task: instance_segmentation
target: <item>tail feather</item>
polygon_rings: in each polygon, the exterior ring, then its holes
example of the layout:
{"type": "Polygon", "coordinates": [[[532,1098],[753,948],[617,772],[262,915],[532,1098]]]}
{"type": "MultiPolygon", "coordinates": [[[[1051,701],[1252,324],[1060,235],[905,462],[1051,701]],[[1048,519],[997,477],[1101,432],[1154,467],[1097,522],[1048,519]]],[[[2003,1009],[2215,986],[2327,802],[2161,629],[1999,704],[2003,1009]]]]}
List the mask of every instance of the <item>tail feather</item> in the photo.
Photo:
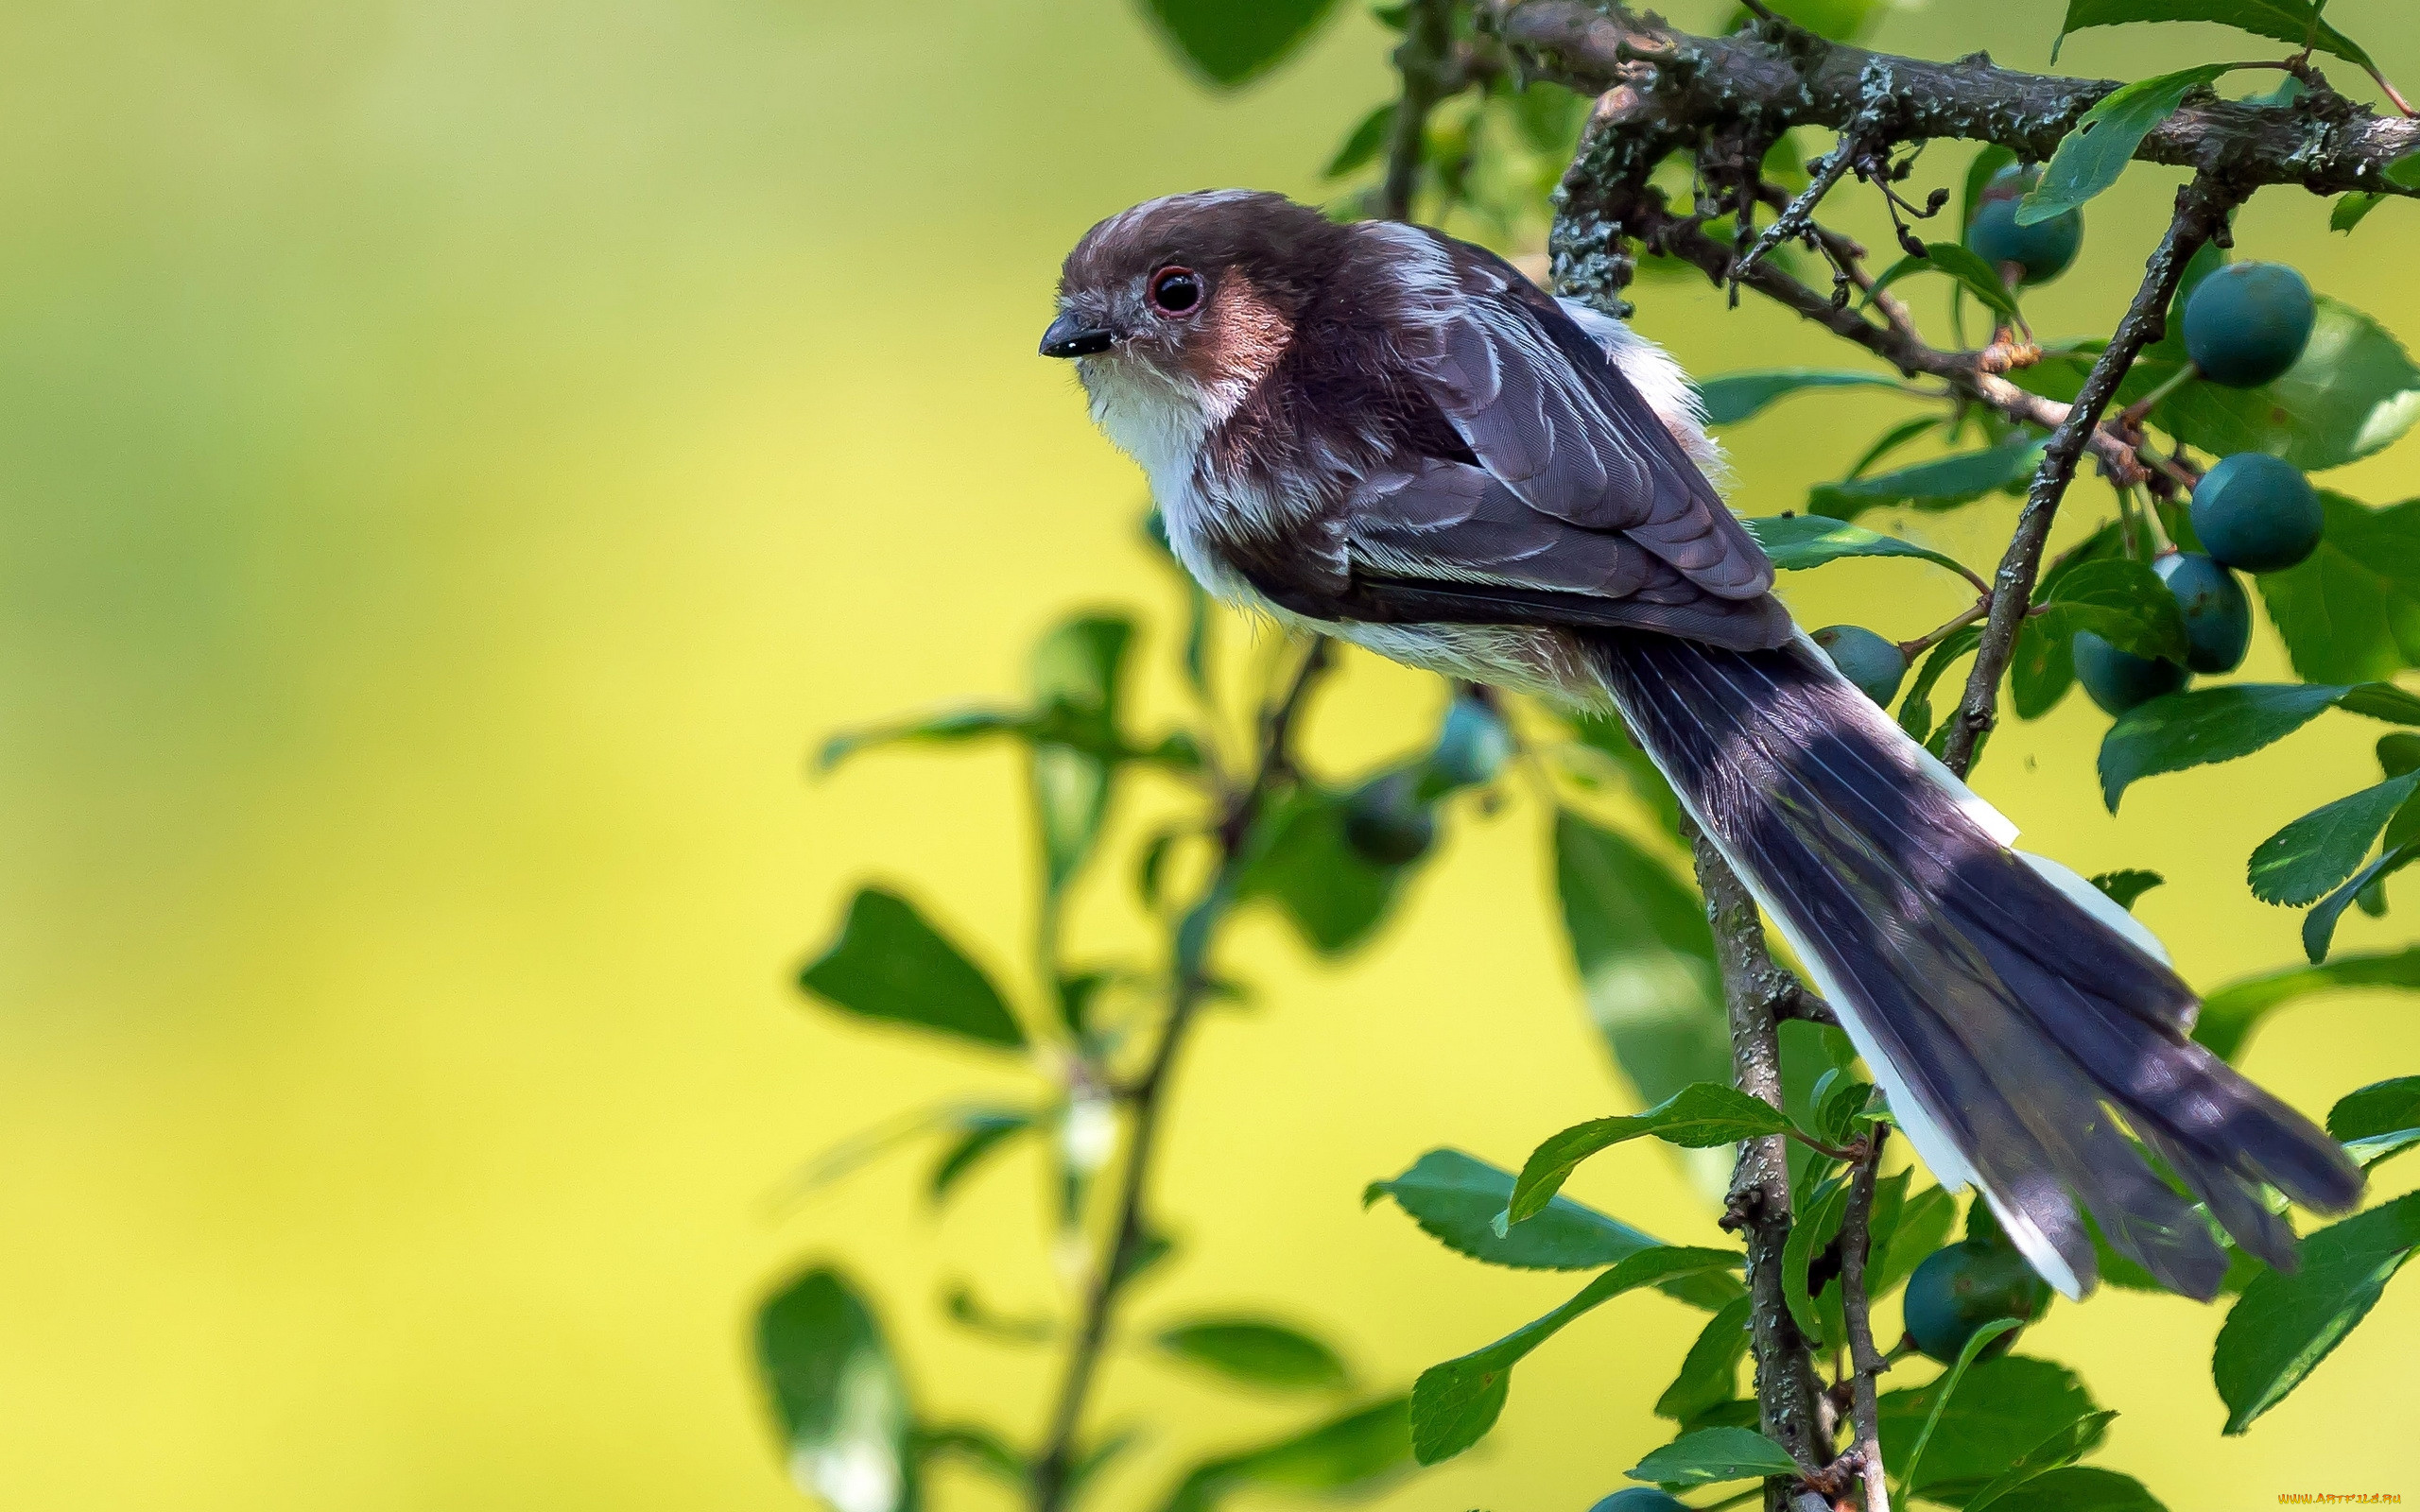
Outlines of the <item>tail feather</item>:
{"type": "Polygon", "coordinates": [[[1976,1183],[2037,1268],[2070,1296],[2090,1288],[2098,1275],[2086,1211],[2111,1246],[2176,1291],[2214,1296],[2227,1261],[2206,1220],[2153,1167],[2155,1158],[2245,1246],[2273,1263],[2291,1264],[2292,1231],[2261,1196],[2263,1182],[2309,1207],[2341,1211],[2358,1199],[2361,1175],[2331,1139],[2187,1038],[2199,1002],[2165,964],[2083,906],[2002,842],[2010,833],[1804,641],[1772,651],[1737,652],[1650,633],[1614,630],[1597,636],[1608,683],[1635,734],[1831,998],[1919,1151],[1946,1185],[1976,1183]]]}

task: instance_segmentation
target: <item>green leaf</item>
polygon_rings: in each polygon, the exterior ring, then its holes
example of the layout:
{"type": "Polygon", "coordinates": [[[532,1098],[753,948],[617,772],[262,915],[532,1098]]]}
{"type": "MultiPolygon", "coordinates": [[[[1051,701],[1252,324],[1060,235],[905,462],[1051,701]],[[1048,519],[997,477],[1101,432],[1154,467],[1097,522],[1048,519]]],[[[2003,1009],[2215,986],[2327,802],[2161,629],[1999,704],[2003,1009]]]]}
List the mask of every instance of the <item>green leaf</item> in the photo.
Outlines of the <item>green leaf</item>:
{"type": "MultiPolygon", "coordinates": [[[[1554,833],[1557,885],[1565,930],[1590,1017],[1643,1104],[1655,1105],[1695,1082],[1727,1082],[1731,1073],[1730,1040],[1710,931],[1699,897],[1662,863],[1623,836],[1565,811],[1557,812],[1554,833]]],[[[1718,1189],[1727,1178],[1727,1162],[1701,1157],[1689,1168],[1702,1184],[1718,1189]]]]}
{"type": "Polygon", "coordinates": [[[2347,1142],[2420,1126],[2420,1076],[2404,1076],[2370,1084],[2338,1100],[2327,1116],[2326,1126],[2331,1137],[2347,1142]]]}
{"type": "Polygon", "coordinates": [[[2398,988],[2420,990],[2420,945],[2397,953],[2344,957],[2325,965],[2295,967],[2234,983],[2207,995],[2192,1037],[2220,1057],[2233,1060],[2252,1032],[2270,1012],[2304,997],[2324,991],[2367,988],[2398,988]]]}
{"type": "Polygon", "coordinates": [[[795,1278],[760,1306],[755,1325],[756,1358],[793,1477],[802,1492],[843,1512],[914,1512],[921,1500],[913,1448],[913,1416],[904,1383],[876,1319],[844,1276],[821,1267],[795,1278]]]}
{"type": "Polygon", "coordinates": [[[856,895],[838,938],[801,973],[804,990],[845,1011],[872,1019],[937,1029],[975,1042],[1010,1049],[1023,1048],[1026,1037],[989,978],[901,897],[878,888],[864,888],[856,895]]]}
{"type": "MultiPolygon", "coordinates": [[[[1509,1203],[1515,1178],[1512,1174],[1455,1149],[1430,1150],[1397,1178],[1371,1183],[1364,1193],[1364,1205],[1390,1196],[1426,1232],[1453,1250],[1482,1263],[1527,1269],[1578,1270],[1612,1265],[1644,1251],[1665,1247],[1661,1241],[1567,1197],[1556,1196],[1543,1210],[1503,1236],[1495,1231],[1494,1221],[1509,1203]]],[[[1676,1298],[1708,1311],[1720,1310],[1742,1294],[1737,1280],[1717,1274],[1678,1278],[1658,1287],[1676,1298]]]]}
{"type": "Polygon", "coordinates": [[[1905,390],[1905,385],[1893,377],[1865,372],[1806,369],[1788,369],[1724,374],[1708,380],[1699,386],[1708,425],[1728,425],[1745,421],[1785,396],[1811,388],[1859,387],[1905,390]]]}
{"type": "Polygon", "coordinates": [[[1582,713],[1572,717],[1571,726],[1579,746],[1610,761],[1639,801],[1651,813],[1664,833],[1677,843],[1682,839],[1679,802],[1668,782],[1651,759],[1631,740],[1621,722],[1612,715],[1582,713]]]}
{"type": "Polygon", "coordinates": [[[1865,1111],[1871,1100],[1873,1088],[1851,1075],[1835,1072],[1825,1074],[1830,1086],[1819,1089],[1821,1095],[1814,1111],[1812,1130],[1821,1141],[1835,1147],[1845,1146],[1858,1136],[1858,1117],[1865,1111]]]}
{"type": "Polygon", "coordinates": [[[1818,486],[1809,495],[1812,513],[1847,521],[1869,508],[1904,504],[1924,509],[1942,509],[1963,504],[2031,474],[2039,459],[2043,443],[2039,438],[2017,436],[1988,449],[1949,455],[1888,472],[1818,486]]]}
{"type": "Polygon", "coordinates": [[[1878,1402],[1884,1462],[1900,1466],[1904,1485],[1919,1496],[1955,1503],[1996,1478],[2013,1462],[2057,1429],[2097,1410],[2098,1405],[2071,1371],[2049,1362],[2011,1355],[1977,1363],[1975,1357],[2017,1322],[2002,1318],[1980,1329],[1949,1369],[1925,1387],[1886,1393],[1878,1402]]]}
{"type": "Polygon", "coordinates": [[[2314,906],[2305,918],[2302,934],[2307,957],[2315,964],[2324,961],[2332,946],[2333,934],[2342,912],[2366,888],[2420,858],[2420,839],[2414,839],[2380,855],[2333,893],[2314,906]]]}
{"type": "Polygon", "coordinates": [[[2005,1496],[2049,1470],[2070,1464],[2100,1442],[2109,1422],[2118,1416],[2115,1411],[2100,1410],[2081,1417],[2056,1430],[2026,1452],[1964,1503],[1964,1512],[1984,1512],[1985,1508],[1998,1504],[2005,1496]]]}
{"type": "Polygon", "coordinates": [[[2158,697],[2126,712],[2114,722],[2100,747],[2099,765],[2105,804],[2114,814],[2127,786],[2148,777],[2240,758],[2276,742],[2333,706],[2399,724],[2420,724],[2420,699],[2386,682],[2355,684],[2236,684],[2189,690],[2158,697]]]}
{"type": "Polygon", "coordinates": [[[1422,1465],[1431,1465],[1461,1452],[1486,1435],[1507,1401],[1511,1370],[1524,1358],[1575,1318],[1628,1290],[1682,1276],[1725,1271],[1739,1265],[1743,1258],[1734,1251],[1670,1246],[1638,1252],[1594,1279],[1567,1302],[1481,1349],[1427,1368],[1416,1381],[1411,1396],[1411,1430],[1414,1456],[1422,1465]]]}
{"type": "Polygon", "coordinates": [[[1989,308],[2012,321],[2022,321],[2017,302],[1996,268],[1964,245],[1955,242],[1927,243],[1925,257],[1905,256],[1876,279],[1865,297],[1866,303],[1901,278],[1913,273],[1932,271],[1948,275],[1989,308]]]}
{"type": "Polygon", "coordinates": [[[1025,1460],[1010,1448],[1000,1435],[977,1424],[949,1424],[915,1431],[912,1451],[920,1466],[928,1466],[936,1459],[956,1458],[980,1469],[1012,1490],[1022,1493],[1029,1489],[1029,1469],[1025,1460]]]}
{"type": "Polygon", "coordinates": [[[1992,1512],[2166,1512],[2166,1508],[2137,1481],[2118,1472],[2092,1467],[2072,1466],[2046,1471],[1995,1500],[1992,1512]]]}
{"type": "Polygon", "coordinates": [[[1708,1148],[1785,1131],[1789,1123],[1776,1108],[1723,1083],[1693,1083],[1643,1113],[1590,1121],[1565,1129],[1541,1143],[1529,1159],[1514,1186],[1507,1210],[1508,1222],[1519,1223],[1545,1208],[1578,1164],[1594,1154],[1634,1139],[1650,1136],[1687,1148],[1708,1148]]]}
{"type": "Polygon", "coordinates": [[[1844,1178],[1835,1177],[1808,1200],[1806,1211],[1799,1214],[1789,1228],[1783,1256],[1783,1286],[1786,1304],[1802,1332],[1817,1343],[1843,1343],[1828,1330],[1809,1285],[1809,1273],[1815,1257],[1838,1239],[1844,1216],[1849,1184],[1844,1178]]]}
{"type": "Polygon", "coordinates": [[[1104,820],[1115,762],[1108,753],[1124,748],[1118,726],[1119,679],[1134,630],[1131,622],[1118,616],[1083,616],[1057,627],[1036,645],[1029,673],[1041,723],[1031,755],[1031,782],[1045,859],[1046,886],[1053,895],[1063,888],[1090,853],[1104,820]]]}
{"type": "Polygon", "coordinates": [[[1347,1413],[1313,1428],[1269,1444],[1199,1464],[1181,1481],[1162,1505],[1162,1512],[1208,1512],[1234,1492],[1253,1489],[1326,1494],[1372,1489],[1410,1468],[1408,1399],[1399,1397],[1347,1413]]]}
{"type": "Polygon", "coordinates": [[[1744,1294],[1718,1312],[1706,1324],[1687,1354],[1676,1377],[1653,1406],[1656,1415],[1685,1425],[1737,1397],[1738,1366],[1749,1350],[1752,1298],[1744,1294]]]}
{"type": "Polygon", "coordinates": [[[1625,1473],[1628,1478],[1670,1486],[1692,1486],[1774,1476],[1797,1476],[1801,1469],[1785,1448],[1753,1429],[1717,1426],[1689,1433],[1651,1453],[1625,1473]]]}
{"type": "Polygon", "coordinates": [[[2017,208],[2014,218],[2020,226],[2035,225],[2079,206],[2116,183],[2145,137],[2175,112],[2187,94],[2204,89],[2237,64],[2208,63],[2127,84],[2106,95],[2086,112],[2060,142],[2040,180],[2017,208]]]}
{"type": "MultiPolygon", "coordinates": [[[[1893,0],[1768,0],[1769,9],[1820,36],[1835,41],[1857,41],[1867,35],[1891,8],[1893,0]]],[[[1754,22],[1754,15],[1743,6],[1737,7],[1721,30],[1727,34],[1754,22]]]]}
{"type": "Polygon", "coordinates": [[[1334,0],[1144,0],[1144,9],[1172,51],[1207,82],[1232,88],[1263,74],[1305,42],[1335,9],[1334,0]]]}
{"type": "Polygon", "coordinates": [[[2333,491],[2320,490],[2325,532],[2313,555],[2294,567],[2255,576],[2270,616],[2285,641],[2296,674],[2309,681],[2349,682],[2388,679],[2407,667],[2420,666],[2420,499],[2376,509],[2333,491]]]}
{"type": "Polygon", "coordinates": [[[2254,1280],[2232,1309],[2218,1336],[2212,1366],[2217,1389],[2231,1412],[2224,1432],[2237,1435],[2292,1391],[2370,1311],[2386,1283],[2420,1246],[2420,1193],[2413,1193],[2312,1233],[2301,1242],[2299,1269],[2290,1275],[2270,1271],[2254,1280]]]}
{"type": "Polygon", "coordinates": [[[1033,724],[1027,714],[1007,711],[979,709],[955,712],[909,722],[836,734],[827,741],[817,759],[817,770],[827,773],[847,758],[862,751],[890,745],[959,744],[996,734],[1028,734],[1033,724]]]}
{"type": "Polygon", "coordinates": [[[2211,21],[2299,46],[2308,43],[2367,69],[2373,66],[2367,54],[2349,39],[2319,19],[2319,7],[2307,0],[2070,0],[2059,38],[2088,27],[2135,22],[2211,21]]]}
{"type": "Polygon", "coordinates": [[[2164,885],[2165,879],[2160,873],[2143,869],[2127,868],[2096,875],[2090,879],[2092,885],[2122,908],[2131,911],[2135,903],[2148,891],[2164,885]]]}
{"type": "Polygon", "coordinates": [[[2413,772],[2331,802],[2293,821],[2260,845],[2250,856],[2248,881],[2254,896],[2272,903],[2298,906],[2313,903],[2355,873],[2388,821],[2420,785],[2420,772],[2413,772]]]}
{"type": "Polygon", "coordinates": [[[1160,1349],[1175,1357],[1244,1385],[1275,1390],[1339,1390],[1350,1385],[1350,1376],[1342,1360],[1327,1345],[1293,1328],[1268,1320],[1248,1318],[1201,1319],[1162,1331],[1155,1340],[1160,1349]]]}
{"type": "Polygon", "coordinates": [[[1932,1187],[1905,1199],[1896,1221],[1887,1237],[1878,1232],[1875,1236],[1876,1256],[1869,1262],[1867,1284],[1870,1300],[1884,1297],[1903,1283],[1922,1261],[1943,1246],[1957,1220],[1956,1199],[1944,1188],[1932,1187]]]}
{"type": "Polygon", "coordinates": [[[2138,561],[2121,558],[2086,561],[2065,575],[2043,601],[2043,611],[2028,621],[2042,632],[2071,643],[2075,633],[2089,630],[2119,649],[2145,658],[2182,662],[2187,653],[2185,627],[2180,603],[2150,567],[2138,561]]]}
{"type": "MultiPolygon", "coordinates": [[[[2019,718],[2037,719],[2056,706],[2075,681],[2071,637],[2052,633],[2041,627],[2031,615],[2022,621],[2011,668],[2011,694],[2019,718]]],[[[2116,523],[2110,521],[2061,554],[2037,580],[2033,601],[2040,605],[2055,595],[2067,576],[2088,562],[2122,556],[2123,537],[2116,523]]]]}
{"type": "Polygon", "coordinates": [[[1366,859],[1346,841],[1344,829],[1348,794],[1307,782],[1299,783],[1261,816],[1236,887],[1239,902],[1259,899],[1273,902],[1312,949],[1330,958],[1347,953],[1365,941],[1391,910],[1409,868],[1382,866],[1366,859]]]}
{"type": "Polygon", "coordinates": [[[1999,170],[2016,163],[2018,159],[2014,149],[1996,144],[1981,146],[1970,162],[1963,182],[1958,224],[1962,227],[1971,224],[1984,190],[1999,170]]]}
{"type": "Polygon", "coordinates": [[[937,1205],[985,1159],[998,1152],[1008,1140],[1035,1126],[1032,1113],[1021,1110],[978,1110],[963,1116],[959,1122],[963,1134],[936,1165],[928,1181],[928,1199],[937,1205]]]}
{"type": "Polygon", "coordinates": [[[1900,538],[1882,534],[1837,519],[1814,515],[1787,515],[1745,519],[1741,521],[1777,569],[1806,570],[1847,557],[1913,557],[1939,564],[1965,576],[1967,571],[1952,558],[1900,538]]]}
{"type": "Polygon", "coordinates": [[[2349,234],[2373,211],[2388,198],[2385,194],[2357,191],[2341,194],[2334,202],[2328,224],[2331,231],[2349,234]]]}
{"type": "Polygon", "coordinates": [[[1323,177],[1330,180],[1343,178],[1375,161],[1388,143],[1397,110],[1397,102],[1389,101],[1379,105],[1364,117],[1347,137],[1323,171],[1323,177]]]}
{"type": "Polygon", "coordinates": [[[1932,693],[1954,662],[1975,651],[1979,644],[1981,627],[1969,625],[1950,634],[1933,646],[1902,696],[1899,724],[1911,737],[1920,741],[1927,739],[1932,730],[1932,693]]]}

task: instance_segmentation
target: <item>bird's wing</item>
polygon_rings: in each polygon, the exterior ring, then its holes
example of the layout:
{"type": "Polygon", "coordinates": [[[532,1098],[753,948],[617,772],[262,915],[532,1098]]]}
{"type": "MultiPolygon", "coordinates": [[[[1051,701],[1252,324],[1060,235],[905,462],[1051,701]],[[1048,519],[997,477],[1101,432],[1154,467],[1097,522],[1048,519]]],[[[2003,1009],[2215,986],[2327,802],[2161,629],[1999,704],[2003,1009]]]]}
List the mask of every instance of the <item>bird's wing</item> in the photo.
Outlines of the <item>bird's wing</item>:
{"type": "Polygon", "coordinates": [[[1505,623],[1651,629],[1744,650],[1782,644],[1794,634],[1788,611],[1768,593],[1741,599],[1714,593],[1622,532],[1583,527],[1534,508],[1506,482],[1482,467],[1446,459],[1421,458],[1405,469],[1371,476],[1351,491],[1335,519],[1335,552],[1322,554],[1321,571],[1301,571],[1302,558],[1246,569],[1257,588],[1276,603],[1314,618],[1386,622],[1505,623]]]}
{"type": "Polygon", "coordinates": [[[1617,532],[1713,596],[1745,600],[1762,596],[1772,585],[1772,569],[1756,544],[1651,408],[1599,345],[1561,308],[1509,265],[1479,249],[1436,235],[1450,263],[1460,296],[1443,303],[1425,385],[1430,397],[1485,470],[1536,514],[1590,530],[1617,532]]]}

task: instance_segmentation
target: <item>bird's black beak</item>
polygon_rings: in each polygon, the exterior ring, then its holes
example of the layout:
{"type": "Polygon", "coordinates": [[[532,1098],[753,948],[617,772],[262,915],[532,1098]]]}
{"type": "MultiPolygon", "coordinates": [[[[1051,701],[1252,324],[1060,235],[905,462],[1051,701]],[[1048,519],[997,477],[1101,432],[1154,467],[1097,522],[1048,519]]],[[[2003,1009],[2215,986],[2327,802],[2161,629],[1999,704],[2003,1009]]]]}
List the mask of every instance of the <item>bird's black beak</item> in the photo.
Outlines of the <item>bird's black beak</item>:
{"type": "Polygon", "coordinates": [[[1056,358],[1076,358],[1098,353],[1109,349],[1115,338],[1109,330],[1086,326],[1074,312],[1063,312],[1052,322],[1044,334],[1039,349],[1042,355],[1056,358]]]}

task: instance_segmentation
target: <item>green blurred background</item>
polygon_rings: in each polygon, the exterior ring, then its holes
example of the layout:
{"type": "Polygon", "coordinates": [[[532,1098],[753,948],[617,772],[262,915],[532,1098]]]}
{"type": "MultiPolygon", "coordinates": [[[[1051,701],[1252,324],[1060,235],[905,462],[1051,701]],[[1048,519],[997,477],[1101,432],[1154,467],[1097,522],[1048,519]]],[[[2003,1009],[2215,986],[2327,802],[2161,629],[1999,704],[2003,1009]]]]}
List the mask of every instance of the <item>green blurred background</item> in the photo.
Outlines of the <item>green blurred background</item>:
{"type": "MultiPolygon", "coordinates": [[[[14,6],[0,20],[0,736],[9,841],[0,851],[0,1499],[20,1509],[782,1508],[800,1504],[782,1473],[744,1345],[754,1301],[798,1264],[838,1255],[871,1287],[934,1411],[1033,1435],[1054,1364],[952,1331],[932,1303],[953,1276],[1028,1309],[1053,1288],[1031,1148],[992,1168],[938,1221],[906,1165],[877,1168],[787,1210],[768,1199],[809,1154],[908,1105],[1026,1084],[1017,1072],[805,1009],[789,978],[858,878],[900,883],[1004,971],[1032,929],[1020,767],[1009,751],[873,758],[811,783],[805,755],[833,728],[1020,685],[1024,646],[1072,605],[1132,604],[1153,614],[1159,678],[1175,599],[1135,534],[1140,479],[1085,423],[1069,372],[1032,355],[1059,255],[1098,216],[1162,191],[1244,182],[1306,193],[1340,135],[1388,90],[1383,33],[1356,11],[1267,84],[1218,96],[1180,74],[1123,0],[838,7],[821,0],[161,4],[14,6]]],[[[1341,971],[1318,967],[1267,919],[1243,928],[1231,960],[1263,993],[1210,1025],[1184,1071],[1165,1188],[1187,1250],[1134,1314],[1271,1303],[1336,1338],[1378,1387],[1532,1317],[1571,1283],[1469,1265],[1357,1194],[1439,1143],[1514,1163],[1547,1131],[1623,1106],[1552,925],[1538,812],[1520,800],[1489,822],[1467,812],[1376,950],[1341,971]]],[[[2288,1490],[2420,1490],[2420,1289],[2408,1285],[2248,1438],[2222,1441],[2206,1364],[2215,1311],[2126,1293],[2055,1311],[2034,1336],[2124,1413],[2103,1455],[2181,1508],[2255,1507],[2288,1490]]],[[[2244,854],[2288,817],[2372,780],[2371,726],[2340,714],[2250,762],[2151,782],[2106,816],[2088,772],[2100,717],[2077,698],[1998,738],[1979,783],[2045,850],[2087,872],[2134,864],[2169,875],[2142,909],[2203,985],[2296,960],[2297,918],[2244,892],[2244,854]]],[[[1701,1318],[1648,1297],[1609,1307],[1528,1365],[1504,1424],[1481,1450],[1392,1491],[1389,1508],[1582,1508],[1663,1432],[1647,1411],[1701,1318]]],[[[2410,1003],[2349,993],[2293,1008],[2256,1042],[2248,1067],[2306,1109],[2420,1061],[2410,1003]]],[[[2331,239],[2321,202],[2280,189],[2242,217],[2240,242],[2420,337],[2404,206],[2331,239]]],[[[1192,1454],[1303,1420],[1118,1356],[1105,1416],[1164,1425],[1105,1491],[1132,1505],[1192,1454]]],[[[1888,402],[1825,394],[1789,402],[1732,437],[1746,510],[1790,508],[1886,421],[1888,402]]],[[[1638,322],[1701,372],[1846,356],[1776,312],[1647,284],[1638,322]]],[[[1412,744],[1443,702],[1435,681],[1357,656],[1310,723],[1313,760],[1342,769],[1412,744]]],[[[2032,301],[2046,332],[2108,328],[2167,194],[2133,184],[2093,206],[2084,265],[2032,301]]],[[[1884,44],[2043,66],[2058,0],[1935,0],[1889,21],[1884,44]]],[[[1854,617],[1910,636],[1959,607],[1945,574],[1853,562],[1784,584],[1806,624],[1854,617]]],[[[1641,1150],[1584,1169],[1574,1194],[1678,1241],[1714,1233],[1668,1160],[1641,1150]]],[[[2328,14],[2408,80],[2420,76],[2420,23],[2399,0],[2339,0],[2328,14]]],[[[2064,67],[2138,77],[2184,35],[2135,28],[2080,37],[2064,67]]],[[[1932,541],[1987,560],[2014,506],[1996,500],[1922,525],[1932,541]]],[[[1138,942],[1122,876],[1103,872],[1077,908],[1088,940],[1138,942]]],[[[2330,478],[2376,503],[2420,491],[2411,443],[2330,478]]],[[[2345,949],[2409,940],[2417,902],[2346,920],[2345,949]]],[[[942,1506],[1001,1507],[999,1491],[951,1472],[942,1506]]],[[[2248,675],[2286,675],[2265,639],[2248,675]]]]}

